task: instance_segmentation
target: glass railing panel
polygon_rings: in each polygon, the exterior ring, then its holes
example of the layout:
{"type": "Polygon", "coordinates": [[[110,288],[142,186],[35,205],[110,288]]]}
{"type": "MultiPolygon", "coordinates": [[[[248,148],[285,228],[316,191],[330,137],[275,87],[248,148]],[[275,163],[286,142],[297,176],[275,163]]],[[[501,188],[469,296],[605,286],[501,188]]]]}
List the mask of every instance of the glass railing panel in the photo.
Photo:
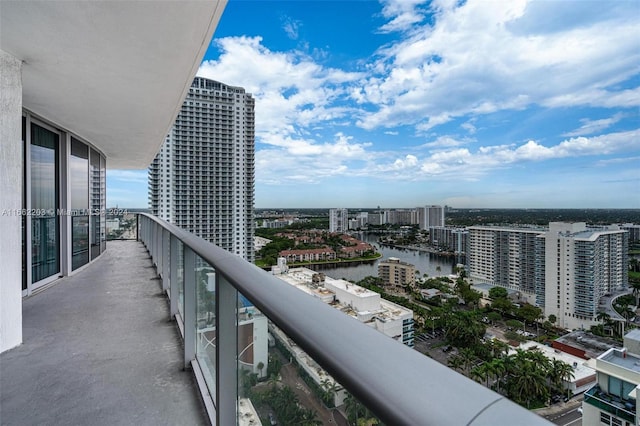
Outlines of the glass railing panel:
{"type": "Polygon", "coordinates": [[[109,208],[101,218],[104,222],[107,240],[134,240],[138,238],[137,219],[136,214],[127,209],[109,208]]]}
{"type": "Polygon", "coordinates": [[[215,269],[197,255],[196,258],[196,269],[195,274],[196,284],[196,332],[195,336],[196,344],[196,356],[210,393],[215,396],[216,364],[216,295],[216,282],[215,269]]]}
{"type": "Polygon", "coordinates": [[[306,353],[286,334],[251,304],[247,298],[239,294],[238,301],[238,381],[239,399],[238,425],[270,425],[274,424],[307,426],[337,424],[362,425],[383,425],[372,412],[346,391],[344,387],[328,373],[310,356],[306,353]]]}
{"type": "Polygon", "coordinates": [[[628,401],[623,401],[608,394],[595,387],[587,391],[584,396],[584,401],[598,408],[616,416],[622,418],[631,423],[635,423],[635,404],[628,401]]]}

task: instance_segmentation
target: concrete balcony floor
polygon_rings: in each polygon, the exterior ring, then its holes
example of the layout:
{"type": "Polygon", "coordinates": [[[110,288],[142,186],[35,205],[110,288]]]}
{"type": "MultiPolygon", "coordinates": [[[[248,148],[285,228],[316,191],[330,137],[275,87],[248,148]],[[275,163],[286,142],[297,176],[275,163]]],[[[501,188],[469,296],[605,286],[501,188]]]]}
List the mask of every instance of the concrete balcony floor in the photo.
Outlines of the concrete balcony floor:
{"type": "Polygon", "coordinates": [[[208,421],[192,372],[182,369],[182,342],[175,322],[169,320],[168,304],[144,246],[137,241],[113,241],[108,243],[106,252],[95,262],[73,276],[63,278],[47,289],[23,300],[23,344],[0,355],[0,425],[206,425],[208,421]]]}

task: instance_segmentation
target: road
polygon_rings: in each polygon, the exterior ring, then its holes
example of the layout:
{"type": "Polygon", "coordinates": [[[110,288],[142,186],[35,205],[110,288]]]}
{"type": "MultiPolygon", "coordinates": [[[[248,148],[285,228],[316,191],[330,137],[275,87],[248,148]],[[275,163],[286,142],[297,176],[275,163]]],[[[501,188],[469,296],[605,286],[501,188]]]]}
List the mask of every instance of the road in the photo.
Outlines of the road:
{"type": "Polygon", "coordinates": [[[578,408],[568,408],[567,410],[550,415],[544,416],[544,417],[552,422],[557,425],[562,426],[582,426],[582,413],[578,412],[578,408]]]}

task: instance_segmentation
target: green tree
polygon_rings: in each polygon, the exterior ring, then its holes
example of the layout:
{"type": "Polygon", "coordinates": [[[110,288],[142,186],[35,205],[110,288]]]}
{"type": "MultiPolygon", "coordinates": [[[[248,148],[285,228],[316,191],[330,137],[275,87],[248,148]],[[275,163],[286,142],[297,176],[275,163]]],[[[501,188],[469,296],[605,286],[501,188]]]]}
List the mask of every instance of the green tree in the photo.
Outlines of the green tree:
{"type": "Polygon", "coordinates": [[[512,313],[515,307],[515,306],[509,299],[505,298],[494,299],[491,304],[491,308],[499,312],[503,315],[512,313]]]}
{"type": "Polygon", "coordinates": [[[489,297],[493,300],[499,299],[503,299],[508,297],[508,292],[505,288],[496,286],[490,289],[488,293],[489,297]]]}
{"type": "Polygon", "coordinates": [[[492,325],[496,322],[502,320],[502,316],[499,312],[491,311],[492,312],[488,312],[486,316],[491,321],[492,325]]]}
{"type": "MultiPolygon", "coordinates": [[[[569,381],[574,378],[574,371],[572,366],[562,361],[558,360],[552,360],[549,370],[549,374],[550,382],[559,389],[561,390],[564,381],[569,381]]],[[[569,390],[569,387],[566,388],[569,390]]]]}
{"type": "Polygon", "coordinates": [[[480,322],[476,314],[472,312],[458,311],[452,313],[447,316],[445,328],[445,335],[448,342],[457,347],[464,348],[470,347],[478,344],[486,332],[486,328],[482,322],[480,322]]]}
{"type": "Polygon", "coordinates": [[[462,371],[464,364],[462,357],[458,355],[453,355],[455,356],[450,357],[447,362],[449,367],[454,369],[455,370],[462,371]]]}
{"type": "Polygon", "coordinates": [[[638,296],[640,293],[640,281],[631,281],[630,279],[629,283],[632,289],[632,293],[635,298],[635,304],[637,307],[639,303],[638,300],[638,296]]]}

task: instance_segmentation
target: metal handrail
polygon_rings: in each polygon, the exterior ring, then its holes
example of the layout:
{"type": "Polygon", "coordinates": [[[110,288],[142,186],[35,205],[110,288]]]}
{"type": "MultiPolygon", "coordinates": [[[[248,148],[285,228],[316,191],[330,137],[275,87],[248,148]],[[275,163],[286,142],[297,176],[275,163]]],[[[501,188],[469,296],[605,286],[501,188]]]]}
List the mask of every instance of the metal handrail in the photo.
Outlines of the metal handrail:
{"type": "Polygon", "coordinates": [[[390,425],[494,425],[501,424],[533,426],[550,424],[547,420],[439,363],[375,330],[295,288],[247,261],[199,237],[149,214],[138,213],[159,225],[177,238],[210,265],[250,301],[279,328],[383,422],[390,425]]]}

